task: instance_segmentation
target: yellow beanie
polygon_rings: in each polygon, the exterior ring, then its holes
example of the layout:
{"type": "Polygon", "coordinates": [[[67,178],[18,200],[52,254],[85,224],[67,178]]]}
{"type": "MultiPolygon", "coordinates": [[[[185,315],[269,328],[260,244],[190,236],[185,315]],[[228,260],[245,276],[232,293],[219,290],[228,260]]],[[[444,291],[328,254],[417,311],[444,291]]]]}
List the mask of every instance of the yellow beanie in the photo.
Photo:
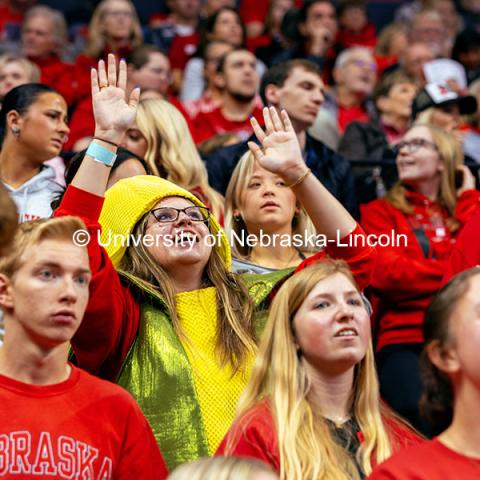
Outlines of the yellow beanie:
{"type": "MultiPolygon", "coordinates": [[[[204,207],[204,205],[195,195],[171,182],[152,175],[141,175],[120,180],[105,193],[105,201],[101,213],[99,221],[102,228],[101,240],[113,264],[118,266],[126,250],[125,242],[109,241],[109,238],[128,238],[137,222],[162,199],[173,196],[186,198],[196,205],[204,207]]],[[[221,238],[221,242],[216,241],[215,245],[229,270],[231,265],[231,255],[228,240],[216,219],[211,214],[210,219],[210,232],[217,237],[221,238]]]]}

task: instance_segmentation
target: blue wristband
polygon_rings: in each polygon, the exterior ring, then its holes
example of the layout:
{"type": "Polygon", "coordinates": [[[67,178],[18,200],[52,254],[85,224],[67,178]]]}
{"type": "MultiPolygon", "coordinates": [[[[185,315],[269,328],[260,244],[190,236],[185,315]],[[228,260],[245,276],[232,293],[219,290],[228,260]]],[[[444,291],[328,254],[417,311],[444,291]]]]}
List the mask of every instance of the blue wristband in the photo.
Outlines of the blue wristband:
{"type": "Polygon", "coordinates": [[[111,167],[114,163],[116,159],[116,153],[112,152],[101,145],[91,142],[85,154],[93,158],[96,162],[101,163],[107,166],[111,167]]]}

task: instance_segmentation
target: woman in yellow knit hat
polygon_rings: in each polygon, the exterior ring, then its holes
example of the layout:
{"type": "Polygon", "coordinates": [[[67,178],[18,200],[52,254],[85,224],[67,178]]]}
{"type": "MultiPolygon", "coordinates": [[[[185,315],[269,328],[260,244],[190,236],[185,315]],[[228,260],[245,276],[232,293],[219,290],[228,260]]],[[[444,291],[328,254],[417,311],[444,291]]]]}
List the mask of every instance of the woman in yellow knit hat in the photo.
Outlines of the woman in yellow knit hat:
{"type": "MultiPolygon", "coordinates": [[[[230,247],[217,221],[197,197],[172,183],[158,177],[140,176],[122,180],[105,193],[110,167],[119,141],[134,118],[140,92],[134,89],[127,103],[125,99],[126,65],[120,61],[118,77],[114,57],[109,55],[107,68],[101,60],[98,71],[92,70],[92,92],[96,126],[95,136],[87,151],[86,157],[65,195],[57,215],[78,215],[87,224],[88,232],[79,232],[79,240],[85,242],[89,236],[89,251],[92,274],[90,302],[81,327],[72,343],[79,365],[100,376],[118,382],[134,395],[150,422],[169,467],[213,453],[233,420],[236,403],[247,382],[256,348],[257,334],[261,331],[269,298],[276,285],[294,270],[288,269],[266,275],[248,275],[241,278],[230,271],[230,247]]],[[[347,260],[363,288],[368,282],[373,250],[360,242],[352,246],[351,240],[363,236],[362,231],[348,213],[320,183],[305,165],[295,133],[285,112],[279,116],[274,109],[264,109],[266,132],[253,120],[253,128],[261,143],[261,147],[251,143],[250,148],[259,164],[280,176],[293,190],[324,240],[329,240],[327,253],[347,260]]],[[[299,268],[326,255],[322,252],[308,259],[299,268]]]]}

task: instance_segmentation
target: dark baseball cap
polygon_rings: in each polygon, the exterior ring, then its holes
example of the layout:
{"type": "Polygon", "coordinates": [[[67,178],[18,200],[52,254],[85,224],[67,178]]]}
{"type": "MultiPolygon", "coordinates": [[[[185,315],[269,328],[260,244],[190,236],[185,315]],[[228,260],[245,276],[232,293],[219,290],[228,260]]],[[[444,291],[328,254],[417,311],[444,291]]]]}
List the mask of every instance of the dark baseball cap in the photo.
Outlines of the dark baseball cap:
{"type": "Polygon", "coordinates": [[[477,101],[475,97],[471,95],[460,96],[455,92],[451,90],[447,87],[439,84],[429,83],[417,95],[413,101],[412,106],[412,118],[415,119],[420,112],[432,107],[439,107],[452,104],[458,104],[459,110],[461,115],[467,115],[475,113],[478,107],[477,101]]]}

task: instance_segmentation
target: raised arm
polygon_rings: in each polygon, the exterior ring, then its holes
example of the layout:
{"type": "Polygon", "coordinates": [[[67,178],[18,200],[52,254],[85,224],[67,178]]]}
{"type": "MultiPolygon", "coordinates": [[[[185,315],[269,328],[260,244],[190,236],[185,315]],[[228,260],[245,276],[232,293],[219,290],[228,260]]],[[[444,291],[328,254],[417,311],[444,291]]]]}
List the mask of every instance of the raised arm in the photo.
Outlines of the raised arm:
{"type": "Polygon", "coordinates": [[[260,146],[250,141],[248,146],[261,166],[283,178],[287,185],[291,186],[297,198],[309,215],[316,228],[318,233],[324,234],[329,240],[333,240],[344,237],[355,229],[356,223],[349,213],[309,170],[303,159],[299,143],[287,113],[283,110],[279,116],[274,107],[264,108],[265,132],[253,117],[251,121],[255,134],[260,142],[260,146]]]}
{"type": "MultiPolygon", "coordinates": [[[[110,380],[114,380],[135,337],[138,325],[139,309],[129,290],[120,283],[120,279],[105,250],[98,243],[100,227],[98,221],[103,203],[103,197],[111,168],[87,155],[84,160],[72,183],[68,188],[59,208],[55,213],[56,216],[71,215],[81,217],[87,227],[89,236],[88,248],[91,268],[93,276],[90,288],[90,300],[83,321],[72,342],[75,355],[80,366],[87,370],[110,380]]],[[[98,70],[92,69],[92,93],[96,125],[95,135],[104,141],[96,139],[92,142],[112,152],[116,151],[116,147],[126,127],[133,121],[138,101],[138,91],[132,93],[128,105],[125,101],[126,71],[125,61],[121,61],[117,78],[115,59],[111,54],[108,60],[108,74],[104,62],[100,61],[98,70]]],[[[85,244],[86,237],[84,233],[76,239],[85,244]]]]}
{"type": "MultiPolygon", "coordinates": [[[[131,93],[127,103],[126,97],[127,69],[125,61],[121,60],[119,64],[118,73],[114,55],[109,54],[107,67],[103,60],[99,60],[98,69],[91,69],[92,98],[95,123],[95,133],[93,142],[115,154],[123,135],[135,118],[140,93],[139,89],[134,89],[131,93]]],[[[100,196],[104,196],[111,168],[87,154],[71,184],[76,187],[87,192],[100,196]]]]}

